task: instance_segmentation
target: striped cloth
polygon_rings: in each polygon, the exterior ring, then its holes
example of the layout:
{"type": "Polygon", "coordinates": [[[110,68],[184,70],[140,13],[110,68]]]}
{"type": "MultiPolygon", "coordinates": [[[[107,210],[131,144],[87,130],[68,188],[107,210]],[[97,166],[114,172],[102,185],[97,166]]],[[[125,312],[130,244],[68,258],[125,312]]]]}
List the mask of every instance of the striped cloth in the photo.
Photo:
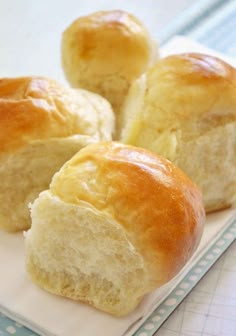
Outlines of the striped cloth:
{"type": "Polygon", "coordinates": [[[216,50],[229,56],[236,57],[236,0],[201,0],[198,1],[181,15],[176,18],[170,26],[161,33],[161,44],[165,43],[170,38],[174,35],[184,35],[208,47],[216,50]]]}

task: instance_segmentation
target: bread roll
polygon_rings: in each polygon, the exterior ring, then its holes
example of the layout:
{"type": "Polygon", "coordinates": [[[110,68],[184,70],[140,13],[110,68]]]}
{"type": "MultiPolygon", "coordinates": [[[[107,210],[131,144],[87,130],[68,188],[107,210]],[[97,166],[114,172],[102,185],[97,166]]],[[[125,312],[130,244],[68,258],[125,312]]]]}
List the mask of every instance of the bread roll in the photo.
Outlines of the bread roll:
{"type": "Polygon", "coordinates": [[[39,192],[47,188],[54,173],[81,148],[91,142],[103,140],[110,140],[113,128],[114,118],[110,105],[101,97],[83,90],[76,90],[65,88],[50,79],[37,77],[26,77],[22,78],[0,79],[0,202],[0,227],[10,231],[15,231],[29,228],[30,222],[28,203],[32,201],[37,197],[39,192]]]}
{"type": "Polygon", "coordinates": [[[62,37],[62,64],[67,79],[73,87],[81,87],[99,93],[110,101],[116,113],[119,123],[119,109],[122,104],[131,82],[144,73],[157,57],[157,48],[143,24],[134,16],[120,10],[105,11],[96,12],[84,17],[80,17],[65,30],[62,37]]]}
{"type": "Polygon", "coordinates": [[[35,283],[53,293],[88,303],[101,310],[119,316],[126,315],[134,309],[144,295],[165,283],[177,274],[191,256],[198,245],[202,232],[205,215],[200,191],[181,171],[168,161],[157,156],[143,149],[111,142],[91,144],[83,149],[64,165],[58,173],[54,176],[49,190],[42,192],[31,207],[32,226],[26,237],[26,258],[27,270],[35,283]]]}
{"type": "Polygon", "coordinates": [[[131,86],[122,114],[122,133],[119,140],[125,143],[143,147],[148,149],[167,158],[183,170],[202,190],[205,207],[208,212],[228,207],[236,203],[236,69],[215,57],[202,54],[192,53],[186,54],[174,55],[161,59],[131,86]]]}

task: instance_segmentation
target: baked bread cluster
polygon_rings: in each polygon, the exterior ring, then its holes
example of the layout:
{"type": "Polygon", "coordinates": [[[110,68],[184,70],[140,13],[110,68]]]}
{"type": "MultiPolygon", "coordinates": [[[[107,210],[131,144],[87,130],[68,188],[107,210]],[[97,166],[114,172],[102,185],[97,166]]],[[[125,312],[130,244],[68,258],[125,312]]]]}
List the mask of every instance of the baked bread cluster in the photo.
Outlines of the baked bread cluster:
{"type": "Polygon", "coordinates": [[[121,317],[133,311],[144,295],[166,283],[178,273],[196,250],[202,235],[205,218],[205,211],[209,212],[235,205],[236,194],[236,69],[215,57],[196,53],[173,55],[159,60],[156,44],[142,23],[132,15],[122,10],[97,12],[77,19],[64,32],[62,38],[62,64],[67,79],[74,89],[63,87],[55,81],[41,77],[32,77],[5,79],[0,80],[0,227],[9,231],[26,230],[26,268],[33,281],[43,288],[55,294],[88,303],[105,312],[121,317]]]}
{"type": "Polygon", "coordinates": [[[216,57],[198,53],[180,54],[158,59],[157,53],[153,53],[153,41],[140,21],[137,28],[137,21],[132,15],[118,11],[108,11],[95,13],[78,19],[65,30],[62,40],[62,64],[67,78],[73,86],[84,87],[99,93],[107,98],[113,104],[116,120],[115,139],[123,143],[145,148],[167,158],[184,171],[198,186],[202,192],[206,211],[211,212],[236,205],[236,69],[216,57]],[[131,52],[124,40],[128,39],[130,44],[137,47],[137,37],[142,46],[141,50],[145,50],[145,58],[143,52],[131,52]],[[121,78],[130,77],[123,91],[118,83],[121,71],[125,71],[121,78]],[[128,77],[134,68],[139,69],[134,76],[128,77]],[[107,74],[113,73],[112,82],[107,74]],[[145,66],[139,66],[143,61],[145,66]],[[114,70],[116,66],[119,71],[114,70]]]}

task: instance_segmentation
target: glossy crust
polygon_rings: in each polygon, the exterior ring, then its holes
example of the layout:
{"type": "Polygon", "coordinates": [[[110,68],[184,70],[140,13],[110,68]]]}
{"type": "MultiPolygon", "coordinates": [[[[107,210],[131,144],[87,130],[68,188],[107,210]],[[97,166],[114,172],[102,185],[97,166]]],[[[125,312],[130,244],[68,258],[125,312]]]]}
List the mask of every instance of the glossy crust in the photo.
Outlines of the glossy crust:
{"type": "Polygon", "coordinates": [[[0,79],[0,152],[8,152],[35,140],[54,138],[65,138],[76,134],[90,136],[100,141],[100,134],[103,139],[111,139],[111,135],[113,130],[114,117],[109,105],[103,98],[84,90],[75,90],[64,87],[55,81],[48,78],[40,77],[22,77],[20,78],[6,78],[0,79]],[[101,111],[99,115],[99,107],[101,111]],[[107,136],[105,133],[107,128],[107,136]]]}
{"type": "Polygon", "coordinates": [[[62,64],[67,79],[73,87],[81,87],[99,93],[110,101],[115,111],[118,113],[131,82],[147,70],[157,57],[157,48],[143,24],[134,16],[126,12],[119,10],[114,10],[110,11],[102,11],[93,13],[87,16],[81,17],[75,21],[64,31],[62,39],[62,64]]]}
{"type": "MultiPolygon", "coordinates": [[[[133,310],[144,294],[164,284],[177,274],[189,259],[197,247],[201,237],[205,216],[201,194],[197,187],[177,168],[170,162],[143,149],[111,142],[90,145],[83,149],[62,167],[60,171],[54,177],[49,190],[39,196],[32,209],[33,225],[27,238],[28,254],[28,269],[35,282],[46,289],[55,293],[88,302],[98,308],[116,315],[124,315],[133,310]],[[70,267],[70,260],[63,260],[56,272],[55,259],[51,257],[50,267],[46,255],[51,256],[62,249],[64,255],[71,251],[71,245],[76,246],[76,255],[71,256],[71,260],[76,260],[73,269],[81,270],[88,265],[91,273],[92,263],[96,263],[95,271],[98,278],[106,277],[108,271],[116,275],[112,282],[112,291],[119,282],[119,295],[107,302],[106,291],[101,284],[100,291],[104,290],[102,298],[98,301],[95,294],[86,297],[83,292],[78,290],[79,284],[72,290],[73,282],[69,283],[65,290],[57,284],[65,274],[72,279],[70,267]],[[72,236],[68,240],[68,245],[60,245],[60,232],[63,232],[63,226],[67,228],[67,236],[72,231],[72,236]],[[101,217],[105,223],[110,218],[106,228],[106,235],[99,236],[99,226],[103,231],[102,224],[96,221],[101,217]],[[113,240],[118,239],[115,228],[125,236],[119,239],[117,248],[112,248],[113,240]],[[97,214],[90,223],[85,224],[88,217],[87,210],[97,214]],[[79,215],[80,221],[76,225],[76,218],[71,215],[76,208],[80,209],[79,215]],[[42,255],[37,247],[38,242],[44,240],[44,252],[42,255]],[[84,246],[89,246],[86,255],[86,261],[82,259],[84,246]],[[125,244],[128,251],[122,252],[124,237],[128,238],[125,244]],[[60,214],[55,211],[57,202],[61,203],[60,214]],[[83,240],[76,241],[76,235],[84,233],[83,240]],[[121,261],[121,269],[117,274],[117,260],[121,261]],[[125,281],[120,285],[119,279],[126,275],[125,281]],[[104,248],[106,252],[100,253],[100,245],[104,248]],[[103,263],[99,266],[99,253],[103,263]],[[110,240],[110,245],[105,242],[108,236],[110,240]],[[108,255],[110,259],[111,265],[106,260],[108,255]],[[132,265],[129,257],[133,254],[132,265]],[[39,276],[39,268],[44,276],[39,276]],[[55,243],[49,238],[54,236],[55,243]],[[131,282],[134,289],[128,287],[131,282]],[[45,225],[44,212],[47,217],[45,225]],[[86,217],[81,220],[82,213],[86,217]],[[138,268],[133,271],[134,264],[138,268]],[[46,225],[51,230],[47,232],[46,225]],[[62,225],[63,218],[67,218],[62,225]],[[61,218],[60,223],[56,218],[61,218]]],[[[90,287],[96,286],[96,280],[86,285],[90,287]]],[[[105,281],[111,281],[111,278],[104,278],[104,287],[105,281]]]]}
{"type": "Polygon", "coordinates": [[[185,172],[202,190],[205,204],[207,211],[217,210],[232,205],[236,200],[236,181],[235,177],[236,163],[235,159],[236,155],[236,71],[233,67],[216,57],[197,53],[189,53],[169,56],[160,60],[132,85],[126,100],[122,115],[122,129],[120,140],[126,143],[146,148],[171,160],[185,172]]]}

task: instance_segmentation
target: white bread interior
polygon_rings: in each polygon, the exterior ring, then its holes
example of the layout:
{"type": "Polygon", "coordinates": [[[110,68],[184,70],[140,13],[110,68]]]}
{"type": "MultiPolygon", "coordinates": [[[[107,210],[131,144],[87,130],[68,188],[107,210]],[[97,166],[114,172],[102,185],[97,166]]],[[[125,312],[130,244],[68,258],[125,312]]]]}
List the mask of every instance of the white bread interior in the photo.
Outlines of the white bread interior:
{"type": "Polygon", "coordinates": [[[145,278],[147,273],[144,262],[142,257],[131,243],[124,229],[112,217],[101,212],[84,202],[74,205],[61,200],[49,191],[44,191],[35,202],[32,208],[32,215],[33,227],[27,234],[26,245],[27,267],[28,271],[35,282],[52,293],[89,303],[96,307],[115,315],[126,315],[136,306],[141,299],[146,283],[145,278]],[[138,279],[142,279],[143,288],[140,288],[140,283],[138,279]]]}
{"type": "Polygon", "coordinates": [[[34,200],[42,190],[47,189],[52,177],[57,170],[79,150],[91,142],[91,138],[80,135],[65,139],[51,139],[43,141],[36,141],[29,145],[22,148],[14,153],[0,156],[0,210],[0,227],[8,231],[17,231],[29,228],[31,222],[30,215],[28,208],[28,204],[34,200]]]}

